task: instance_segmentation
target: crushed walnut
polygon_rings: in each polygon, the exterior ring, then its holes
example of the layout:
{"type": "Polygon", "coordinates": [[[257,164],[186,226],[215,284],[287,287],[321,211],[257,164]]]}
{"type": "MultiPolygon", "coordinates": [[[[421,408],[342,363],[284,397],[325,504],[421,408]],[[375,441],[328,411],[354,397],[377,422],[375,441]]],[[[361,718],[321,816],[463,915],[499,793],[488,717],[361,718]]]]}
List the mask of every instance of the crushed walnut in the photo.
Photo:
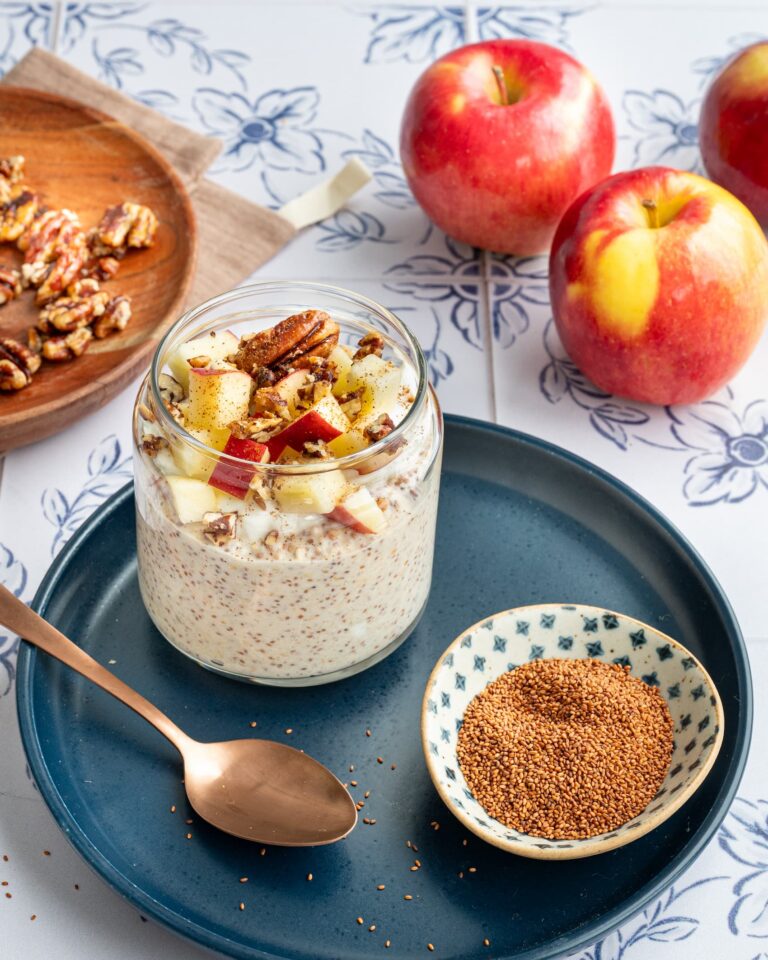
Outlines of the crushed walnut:
{"type": "Polygon", "coordinates": [[[384,339],[378,333],[372,332],[367,334],[358,341],[358,349],[354,355],[353,360],[357,361],[369,355],[382,356],[385,345],[384,339]]]}
{"type": "Polygon", "coordinates": [[[235,513],[221,513],[211,512],[203,514],[203,535],[215,545],[220,546],[232,539],[235,535],[238,515],[235,513]]]}
{"type": "Polygon", "coordinates": [[[151,458],[155,458],[161,450],[169,447],[168,441],[162,437],[154,435],[145,435],[141,443],[142,450],[151,458]]]}
{"type": "Polygon", "coordinates": [[[326,443],[322,440],[317,440],[313,441],[306,441],[303,445],[302,452],[308,457],[314,459],[329,460],[334,459],[333,454],[329,451],[326,443]]]}
{"type": "Polygon", "coordinates": [[[391,418],[388,414],[382,414],[364,430],[364,436],[372,443],[379,441],[389,435],[393,430],[395,425],[391,418]]]}

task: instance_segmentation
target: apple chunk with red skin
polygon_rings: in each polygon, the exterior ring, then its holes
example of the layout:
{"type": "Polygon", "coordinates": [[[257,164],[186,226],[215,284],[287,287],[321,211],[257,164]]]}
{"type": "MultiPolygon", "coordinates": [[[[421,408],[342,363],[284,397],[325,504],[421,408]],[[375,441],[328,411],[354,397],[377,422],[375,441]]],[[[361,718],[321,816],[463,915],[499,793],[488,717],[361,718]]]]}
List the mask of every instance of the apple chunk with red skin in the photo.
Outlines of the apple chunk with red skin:
{"type": "Polygon", "coordinates": [[[615,149],[614,126],[607,98],[587,69],[563,51],[536,41],[500,39],[464,46],[440,58],[421,75],[410,94],[402,120],[400,150],[404,173],[416,199],[435,224],[450,236],[473,246],[521,256],[546,252],[562,214],[580,193],[610,173],[615,149]]]}
{"type": "Polygon", "coordinates": [[[603,390],[644,402],[666,405],[696,403],[718,390],[739,370],[755,346],[768,318],[768,242],[749,210],[727,190],[695,174],[660,166],[618,173],[583,194],[567,211],[556,232],[550,259],[550,295],[554,319],[564,347],[577,366],[603,390]]]}
{"type": "Polygon", "coordinates": [[[385,527],[386,523],[385,515],[366,487],[359,487],[346,495],[327,516],[331,519],[350,527],[358,532],[366,534],[377,534],[385,527]]]}
{"type": "MultiPolygon", "coordinates": [[[[210,485],[239,499],[244,499],[249,487],[250,482],[256,471],[256,466],[252,467],[244,463],[235,463],[220,459],[208,481],[210,485]]],[[[255,464],[268,462],[269,458],[269,452],[266,445],[250,439],[241,439],[230,436],[222,452],[226,455],[249,461],[255,464]]]]}
{"type": "Polygon", "coordinates": [[[768,42],[763,41],[750,45],[735,55],[713,79],[704,97],[698,125],[701,154],[708,174],[714,181],[730,191],[744,203],[764,227],[768,225],[768,42]]]}
{"type": "Polygon", "coordinates": [[[341,435],[349,429],[349,421],[334,396],[329,395],[323,398],[299,416],[282,431],[269,439],[267,445],[272,460],[276,460],[287,446],[300,452],[306,442],[321,440],[327,442],[341,435]]]}

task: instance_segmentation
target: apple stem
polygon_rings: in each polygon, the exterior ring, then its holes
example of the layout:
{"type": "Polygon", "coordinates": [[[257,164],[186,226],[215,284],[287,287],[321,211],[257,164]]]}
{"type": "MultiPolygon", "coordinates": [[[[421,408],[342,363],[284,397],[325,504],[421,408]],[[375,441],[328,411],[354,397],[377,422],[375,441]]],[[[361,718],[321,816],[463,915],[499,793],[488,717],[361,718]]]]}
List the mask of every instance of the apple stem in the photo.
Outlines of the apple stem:
{"type": "Polygon", "coordinates": [[[497,85],[500,97],[501,105],[509,105],[509,99],[507,86],[505,76],[502,68],[498,65],[493,65],[492,69],[497,85]]]}
{"type": "Polygon", "coordinates": [[[646,198],[642,200],[642,206],[648,211],[649,225],[653,228],[659,228],[659,212],[656,203],[651,199],[646,198]]]}

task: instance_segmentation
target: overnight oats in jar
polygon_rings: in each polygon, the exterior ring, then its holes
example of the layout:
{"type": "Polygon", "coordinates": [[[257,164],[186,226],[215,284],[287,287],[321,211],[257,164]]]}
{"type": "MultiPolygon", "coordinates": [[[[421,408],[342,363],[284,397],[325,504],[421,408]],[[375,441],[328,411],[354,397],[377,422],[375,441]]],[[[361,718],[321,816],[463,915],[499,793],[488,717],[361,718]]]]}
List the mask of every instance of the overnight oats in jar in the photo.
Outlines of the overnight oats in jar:
{"type": "Polygon", "coordinates": [[[159,632],[176,648],[209,669],[248,681],[285,686],[323,683],[351,675],[384,658],[410,634],[422,614],[430,590],[442,449],[442,421],[437,399],[428,384],[424,356],[413,335],[392,312],[363,297],[334,287],[306,283],[268,282],[239,288],[191,310],[166,335],[141,388],[134,413],[135,475],[139,582],[144,603],[159,632]]]}

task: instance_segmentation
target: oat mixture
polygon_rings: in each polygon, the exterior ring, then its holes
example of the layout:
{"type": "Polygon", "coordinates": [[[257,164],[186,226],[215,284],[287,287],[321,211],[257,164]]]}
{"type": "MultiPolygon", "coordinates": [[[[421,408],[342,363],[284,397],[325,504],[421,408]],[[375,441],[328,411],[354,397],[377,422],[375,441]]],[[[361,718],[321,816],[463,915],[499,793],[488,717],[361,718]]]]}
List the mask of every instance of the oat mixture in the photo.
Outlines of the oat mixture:
{"type": "Polygon", "coordinates": [[[668,705],[657,689],[630,675],[629,668],[590,659],[542,659],[523,664],[489,684],[467,707],[458,739],[457,752],[461,768],[472,794],[491,816],[517,831],[549,839],[583,839],[612,831],[640,813],[654,797],[665,779],[673,749],[673,725],[668,705]]]}

